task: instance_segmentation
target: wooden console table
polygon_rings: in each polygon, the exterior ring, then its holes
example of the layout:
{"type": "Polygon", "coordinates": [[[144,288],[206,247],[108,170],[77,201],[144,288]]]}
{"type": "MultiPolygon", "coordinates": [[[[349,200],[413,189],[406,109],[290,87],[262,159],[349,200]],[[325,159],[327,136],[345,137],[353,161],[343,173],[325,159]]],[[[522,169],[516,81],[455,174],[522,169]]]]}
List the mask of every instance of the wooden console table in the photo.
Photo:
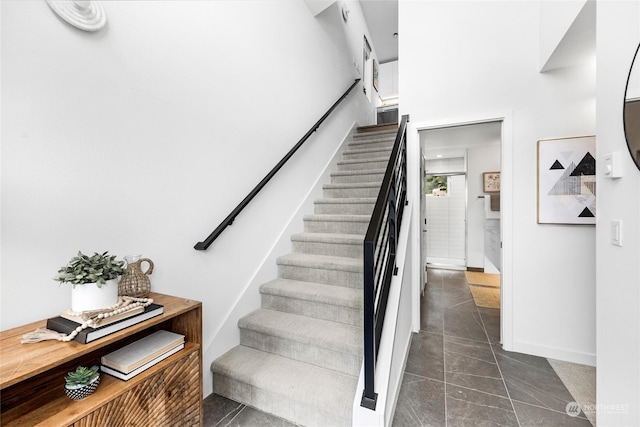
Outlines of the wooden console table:
{"type": "Polygon", "coordinates": [[[2,426],[157,426],[162,425],[199,426],[203,423],[202,382],[202,306],[199,302],[151,292],[154,302],[164,306],[163,314],[89,343],[47,341],[31,344],[20,344],[23,335],[45,325],[45,320],[0,332],[0,422],[2,426]],[[99,387],[91,396],[79,401],[70,400],[64,392],[64,376],[79,365],[86,366],[100,365],[100,357],[160,329],[164,329],[185,335],[185,348],[128,381],[123,381],[102,373],[99,387]]]}

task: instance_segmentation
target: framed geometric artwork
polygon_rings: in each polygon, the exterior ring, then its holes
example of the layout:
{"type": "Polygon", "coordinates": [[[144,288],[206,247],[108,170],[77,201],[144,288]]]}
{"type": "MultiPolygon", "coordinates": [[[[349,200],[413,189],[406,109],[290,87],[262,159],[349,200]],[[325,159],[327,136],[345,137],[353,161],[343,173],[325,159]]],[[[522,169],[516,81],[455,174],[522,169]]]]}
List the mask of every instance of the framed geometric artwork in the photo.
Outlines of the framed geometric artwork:
{"type": "Polygon", "coordinates": [[[596,213],[595,136],[583,136],[558,139],[539,140],[537,148],[537,224],[565,224],[594,225],[596,213]]]}
{"type": "Polygon", "coordinates": [[[483,172],[483,192],[488,193],[500,193],[500,172],[483,172]]]}

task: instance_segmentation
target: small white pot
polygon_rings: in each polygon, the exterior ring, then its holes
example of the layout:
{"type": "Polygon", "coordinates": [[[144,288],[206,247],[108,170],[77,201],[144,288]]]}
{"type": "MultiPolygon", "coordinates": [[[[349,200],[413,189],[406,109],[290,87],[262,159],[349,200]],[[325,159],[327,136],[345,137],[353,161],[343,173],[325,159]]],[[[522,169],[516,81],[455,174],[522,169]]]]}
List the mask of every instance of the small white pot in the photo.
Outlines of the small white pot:
{"type": "Polygon", "coordinates": [[[106,281],[106,283],[98,287],[96,283],[89,283],[73,286],[71,295],[72,305],[72,311],[78,312],[108,308],[116,304],[118,300],[118,284],[119,278],[106,281]]]}

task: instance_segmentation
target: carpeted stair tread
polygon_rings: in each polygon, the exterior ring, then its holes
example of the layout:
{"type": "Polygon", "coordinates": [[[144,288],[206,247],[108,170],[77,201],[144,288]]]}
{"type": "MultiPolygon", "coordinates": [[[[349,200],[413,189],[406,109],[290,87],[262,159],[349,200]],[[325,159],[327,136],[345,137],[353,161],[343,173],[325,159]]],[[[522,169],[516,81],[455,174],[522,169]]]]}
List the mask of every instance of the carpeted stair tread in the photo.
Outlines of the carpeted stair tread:
{"type": "Polygon", "coordinates": [[[392,131],[397,132],[398,128],[398,124],[396,120],[396,122],[390,123],[379,124],[359,126],[357,129],[358,134],[365,133],[377,132],[392,131]]]}
{"type": "Polygon", "coordinates": [[[346,234],[352,234],[363,235],[368,227],[370,219],[370,215],[319,214],[308,215],[303,217],[305,231],[310,232],[338,232],[346,234]]]}
{"type": "Polygon", "coordinates": [[[301,232],[303,233],[298,233],[291,236],[291,241],[304,242],[318,242],[325,243],[348,244],[357,244],[362,245],[364,240],[364,235],[350,234],[326,233],[315,233],[301,232]]]}
{"type": "Polygon", "coordinates": [[[359,175],[375,173],[380,173],[384,174],[386,169],[382,169],[378,168],[379,169],[365,170],[341,171],[335,171],[331,173],[332,177],[334,175],[359,175]]]}
{"type": "Polygon", "coordinates": [[[391,150],[395,141],[377,140],[379,141],[364,141],[357,143],[352,143],[348,145],[348,150],[367,149],[385,148],[391,150]]]}
{"type": "Polygon", "coordinates": [[[371,216],[369,215],[350,215],[328,214],[308,214],[303,217],[304,220],[315,221],[325,221],[344,222],[348,222],[369,223],[371,216]]]}
{"type": "Polygon", "coordinates": [[[360,154],[370,154],[372,155],[378,153],[378,155],[371,158],[380,157],[384,157],[388,158],[388,156],[392,150],[392,146],[388,147],[378,148],[373,148],[361,147],[352,149],[348,149],[343,152],[343,156],[348,156],[360,154]]]}
{"type": "Polygon", "coordinates": [[[263,284],[260,288],[260,293],[265,294],[290,298],[358,309],[362,309],[363,305],[363,294],[361,290],[324,284],[285,279],[280,278],[263,284]]]}
{"type": "Polygon", "coordinates": [[[353,399],[356,393],[358,378],[356,377],[242,346],[237,346],[212,363],[212,371],[225,377],[234,379],[233,384],[227,384],[223,381],[218,385],[214,379],[214,392],[245,403],[269,413],[309,426],[343,425],[351,426],[353,399]]]}
{"type": "Polygon", "coordinates": [[[353,136],[353,140],[359,140],[363,139],[380,137],[391,138],[395,139],[397,133],[397,129],[393,130],[387,130],[375,131],[355,133],[353,136]]]}
{"type": "Polygon", "coordinates": [[[370,170],[375,169],[385,168],[389,162],[389,156],[384,157],[370,157],[366,158],[354,159],[343,160],[337,163],[338,171],[370,170]]]}
{"type": "Polygon", "coordinates": [[[353,160],[368,159],[377,158],[383,156],[387,159],[389,159],[392,151],[392,147],[383,147],[379,148],[374,148],[356,149],[343,152],[343,160],[353,160]]]}
{"type": "Polygon", "coordinates": [[[315,204],[368,204],[376,202],[376,198],[325,198],[319,199],[314,201],[315,204]]]}
{"type": "Polygon", "coordinates": [[[373,169],[371,170],[340,171],[332,172],[330,175],[332,183],[341,183],[364,182],[368,182],[381,184],[384,177],[385,169],[373,169]]]}
{"type": "Polygon", "coordinates": [[[362,261],[360,260],[344,257],[316,255],[297,253],[294,252],[277,258],[277,264],[280,265],[295,266],[313,268],[319,269],[344,271],[360,273],[363,269],[362,261]]]}
{"type": "Polygon", "coordinates": [[[363,159],[358,159],[344,160],[337,162],[338,166],[351,165],[362,164],[366,164],[380,162],[386,162],[390,161],[388,156],[386,157],[379,157],[363,159]]]}
{"type": "Polygon", "coordinates": [[[392,137],[381,135],[376,136],[368,136],[360,138],[355,138],[349,143],[348,148],[351,149],[358,147],[361,148],[375,144],[387,146],[393,146],[396,138],[392,137]]]}
{"type": "Polygon", "coordinates": [[[361,289],[363,285],[363,264],[361,259],[353,257],[330,256],[323,254],[310,254],[299,252],[294,252],[277,258],[278,270],[278,276],[282,278],[310,282],[361,289]]]}
{"type": "Polygon", "coordinates": [[[363,255],[363,247],[364,235],[333,233],[317,233],[303,232],[291,236],[292,247],[295,252],[322,255],[329,255],[362,259],[363,255]]]}
{"type": "Polygon", "coordinates": [[[362,327],[363,323],[363,317],[362,304],[363,294],[362,290],[327,284],[300,281],[280,278],[262,285],[260,289],[262,306],[264,308],[347,324],[362,327]]]}
{"type": "MultiPolygon", "coordinates": [[[[369,170],[362,170],[340,171],[335,171],[330,174],[331,177],[338,176],[351,176],[364,175],[379,174],[384,175],[386,169],[373,169],[369,170]]],[[[382,180],[378,181],[369,181],[372,182],[378,182],[379,186],[382,180]]]]}
{"type": "Polygon", "coordinates": [[[280,338],[325,349],[330,349],[335,352],[345,353],[362,356],[362,328],[336,322],[267,309],[259,308],[238,320],[238,326],[242,329],[250,330],[267,336],[280,338]]]}
{"type": "Polygon", "coordinates": [[[365,198],[357,197],[340,197],[336,198],[325,198],[314,201],[314,212],[318,214],[369,214],[373,211],[376,200],[376,197],[369,197],[365,198]]]}
{"type": "Polygon", "coordinates": [[[353,183],[334,183],[324,184],[322,189],[341,189],[362,188],[380,188],[380,183],[374,182],[355,182],[353,183]]]}

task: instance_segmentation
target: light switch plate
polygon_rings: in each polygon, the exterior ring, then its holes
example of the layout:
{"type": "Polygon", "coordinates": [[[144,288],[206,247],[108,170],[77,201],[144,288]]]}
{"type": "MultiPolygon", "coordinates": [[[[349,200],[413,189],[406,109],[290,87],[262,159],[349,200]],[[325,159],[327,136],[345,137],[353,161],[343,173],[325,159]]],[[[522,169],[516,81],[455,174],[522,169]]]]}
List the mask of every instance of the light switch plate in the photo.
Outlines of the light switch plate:
{"type": "Polygon", "coordinates": [[[620,220],[611,220],[611,244],[618,246],[623,246],[622,222],[621,220],[620,220]]]}
{"type": "Polygon", "coordinates": [[[618,178],[622,177],[622,173],[621,158],[620,152],[612,152],[604,156],[604,168],[605,166],[604,175],[607,178],[618,178]]]}

